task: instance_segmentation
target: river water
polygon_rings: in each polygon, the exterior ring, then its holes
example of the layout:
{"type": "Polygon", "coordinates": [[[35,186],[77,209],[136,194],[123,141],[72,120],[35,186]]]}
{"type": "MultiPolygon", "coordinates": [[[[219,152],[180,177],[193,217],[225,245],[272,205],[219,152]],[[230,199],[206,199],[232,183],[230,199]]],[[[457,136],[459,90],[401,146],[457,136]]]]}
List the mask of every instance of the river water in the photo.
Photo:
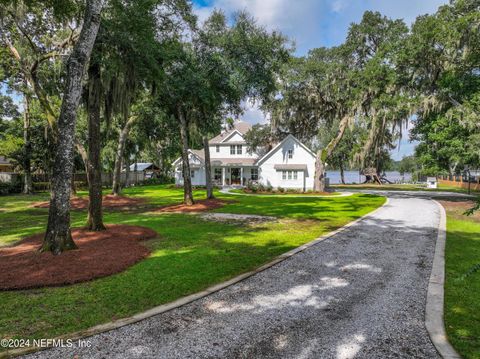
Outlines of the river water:
{"type": "MultiPolygon", "coordinates": [[[[402,176],[399,172],[395,171],[386,171],[386,177],[389,181],[397,183],[407,182],[411,181],[411,173],[406,173],[402,176]]],[[[359,175],[359,171],[344,171],[345,182],[348,184],[361,183],[365,181],[365,176],[359,175]]],[[[327,171],[327,177],[330,178],[330,184],[340,184],[341,182],[340,175],[340,171],[327,171]]]]}

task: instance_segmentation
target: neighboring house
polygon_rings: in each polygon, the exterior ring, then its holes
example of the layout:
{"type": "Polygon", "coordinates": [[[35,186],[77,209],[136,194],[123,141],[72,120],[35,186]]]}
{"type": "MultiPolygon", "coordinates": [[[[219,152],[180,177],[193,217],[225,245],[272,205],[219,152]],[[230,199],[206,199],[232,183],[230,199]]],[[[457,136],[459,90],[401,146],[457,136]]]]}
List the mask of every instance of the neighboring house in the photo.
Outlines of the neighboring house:
{"type": "Polygon", "coordinates": [[[154,178],[159,171],[161,169],[153,163],[134,163],[129,166],[129,170],[131,173],[138,172],[143,172],[144,176],[145,179],[154,178]]]}
{"type": "Polygon", "coordinates": [[[14,167],[6,157],[2,156],[0,156],[0,172],[14,172],[14,167]]]}
{"type": "MultiPolygon", "coordinates": [[[[211,161],[212,179],[214,184],[220,186],[244,186],[251,182],[261,183],[266,186],[299,189],[304,191],[313,189],[315,160],[315,154],[307,147],[293,136],[289,135],[268,152],[249,153],[244,137],[245,133],[252,127],[247,123],[239,121],[234,123],[234,128],[223,132],[209,141],[209,145],[211,161]]],[[[197,186],[205,185],[205,163],[204,154],[203,150],[189,150],[189,161],[192,181],[192,185],[197,186]]],[[[173,164],[175,171],[175,181],[177,185],[183,185],[182,166],[182,160],[180,156],[173,164]]]]}

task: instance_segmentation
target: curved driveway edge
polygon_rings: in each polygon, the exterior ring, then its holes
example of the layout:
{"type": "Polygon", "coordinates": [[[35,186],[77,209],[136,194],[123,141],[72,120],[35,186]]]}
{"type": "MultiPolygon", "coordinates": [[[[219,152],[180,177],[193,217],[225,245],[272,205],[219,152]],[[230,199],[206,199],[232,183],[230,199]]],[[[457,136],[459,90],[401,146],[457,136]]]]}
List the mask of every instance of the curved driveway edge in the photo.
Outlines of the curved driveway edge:
{"type": "MultiPolygon", "coordinates": [[[[384,203],[378,208],[335,230],[325,234],[311,241],[278,256],[271,261],[254,270],[244,273],[224,282],[209,287],[203,291],[192,294],[178,299],[172,302],[157,306],[141,313],[138,313],[132,316],[107,323],[101,324],[85,330],[74,333],[63,335],[54,339],[71,339],[73,342],[98,334],[123,327],[127,325],[135,323],[162,313],[170,311],[200,299],[240,282],[277,264],[341,232],[363,220],[375,214],[389,203],[389,199],[387,197],[384,203]]],[[[5,352],[0,352],[0,359],[13,357],[50,349],[47,347],[43,348],[31,347],[9,350],[5,352]]],[[[224,192],[228,194],[234,193],[224,192]]],[[[335,197],[342,197],[341,195],[335,197]]]]}
{"type": "Polygon", "coordinates": [[[461,357],[450,344],[445,331],[444,318],[444,291],[445,269],[445,259],[446,229],[446,215],[445,210],[441,204],[434,200],[434,202],[438,205],[440,213],[440,219],[433,263],[432,271],[429,282],[427,296],[425,319],[425,324],[428,332],[433,343],[441,356],[446,359],[460,359],[461,357]]]}

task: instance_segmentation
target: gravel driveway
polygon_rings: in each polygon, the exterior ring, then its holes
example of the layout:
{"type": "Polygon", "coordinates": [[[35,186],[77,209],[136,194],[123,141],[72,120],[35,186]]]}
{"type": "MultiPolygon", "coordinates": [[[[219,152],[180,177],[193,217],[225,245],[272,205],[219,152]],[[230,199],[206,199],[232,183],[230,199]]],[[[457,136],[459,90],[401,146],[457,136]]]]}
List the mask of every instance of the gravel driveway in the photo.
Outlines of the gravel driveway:
{"type": "Polygon", "coordinates": [[[45,358],[71,358],[75,353],[80,358],[336,358],[438,358],[437,353],[431,342],[424,326],[424,314],[427,284],[430,275],[439,218],[439,211],[435,203],[427,199],[393,195],[389,204],[369,218],[259,274],[212,295],[174,310],[116,330],[90,337],[91,349],[57,349],[41,352],[28,357],[45,358]]]}

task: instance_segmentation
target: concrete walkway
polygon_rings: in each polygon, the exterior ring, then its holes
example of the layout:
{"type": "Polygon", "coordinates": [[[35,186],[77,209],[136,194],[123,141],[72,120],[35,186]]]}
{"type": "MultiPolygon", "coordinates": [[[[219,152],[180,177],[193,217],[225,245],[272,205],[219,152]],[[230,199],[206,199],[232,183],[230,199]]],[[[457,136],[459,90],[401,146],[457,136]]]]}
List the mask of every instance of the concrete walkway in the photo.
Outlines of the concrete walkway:
{"type": "Polygon", "coordinates": [[[55,349],[37,353],[28,357],[43,358],[70,358],[77,354],[79,358],[335,358],[439,358],[424,327],[426,294],[439,222],[439,208],[432,200],[392,194],[389,204],[370,217],[326,240],[244,281],[188,305],[125,327],[89,338],[92,348],[71,348],[55,349]]]}

